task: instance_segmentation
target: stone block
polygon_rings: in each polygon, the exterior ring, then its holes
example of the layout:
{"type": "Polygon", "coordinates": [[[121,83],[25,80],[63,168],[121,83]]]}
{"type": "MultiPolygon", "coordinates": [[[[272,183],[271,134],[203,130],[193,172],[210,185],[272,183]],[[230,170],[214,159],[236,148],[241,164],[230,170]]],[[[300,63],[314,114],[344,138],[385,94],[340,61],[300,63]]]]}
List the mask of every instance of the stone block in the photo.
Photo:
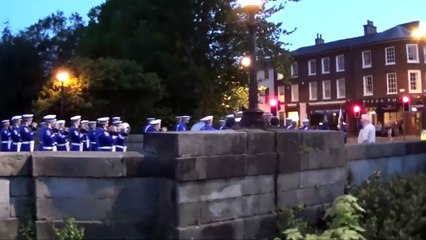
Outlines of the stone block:
{"type": "Polygon", "coordinates": [[[0,220],[3,219],[9,219],[10,217],[10,185],[9,180],[5,179],[0,179],[0,220]]]}
{"type": "Polygon", "coordinates": [[[297,172],[301,170],[301,164],[302,158],[307,158],[309,154],[299,152],[299,150],[294,149],[288,151],[284,153],[278,153],[278,172],[281,173],[292,173],[297,172]]]}
{"type": "Polygon", "coordinates": [[[200,131],[196,132],[192,131],[186,132],[176,132],[154,133],[144,134],[144,152],[158,156],[167,157],[182,157],[205,156],[211,156],[235,154],[243,154],[247,153],[247,133],[243,132],[227,131],[200,131]]]}
{"type": "Polygon", "coordinates": [[[71,216],[79,220],[100,220],[122,222],[136,222],[142,219],[151,219],[157,210],[159,190],[158,180],[153,178],[114,179],[46,178],[40,178],[36,180],[36,191],[37,217],[39,220],[46,219],[62,219],[71,216]]]}
{"type": "Polygon", "coordinates": [[[278,162],[278,154],[276,153],[265,153],[261,154],[256,154],[248,155],[245,159],[245,176],[262,175],[268,175],[268,174],[272,175],[276,173],[278,162]]]}
{"type": "Polygon", "coordinates": [[[31,166],[30,153],[20,153],[4,152],[0,152],[0,176],[30,176],[31,172],[31,166]]]}
{"type": "Polygon", "coordinates": [[[127,137],[127,142],[130,143],[143,143],[144,135],[142,134],[129,134],[128,139],[127,137]]]}
{"type": "Polygon", "coordinates": [[[13,219],[0,220],[0,239],[18,239],[19,233],[19,223],[18,219],[15,218],[13,219]]]}
{"type": "Polygon", "coordinates": [[[340,168],[325,169],[305,171],[300,172],[300,183],[299,187],[302,188],[306,188],[324,185],[332,184],[338,182],[345,182],[347,179],[347,171],[345,167],[338,167],[340,168]]]}
{"type": "Polygon", "coordinates": [[[175,169],[175,160],[168,158],[161,158],[153,156],[145,156],[139,153],[135,152],[128,152],[122,156],[123,158],[125,166],[126,177],[156,177],[163,178],[174,179],[175,169]]]}
{"type": "Polygon", "coordinates": [[[32,197],[11,197],[10,200],[10,215],[12,218],[19,217],[27,217],[32,215],[34,211],[35,207],[34,202],[34,198],[32,197]]]}
{"type": "Polygon", "coordinates": [[[302,138],[301,131],[296,131],[276,130],[268,130],[276,133],[276,152],[281,153],[285,153],[293,151],[301,146],[302,138]]]}
{"type": "Polygon", "coordinates": [[[415,142],[406,142],[405,145],[405,154],[408,155],[425,154],[426,154],[426,141],[419,141],[415,142]]]}
{"type": "Polygon", "coordinates": [[[281,191],[277,193],[278,197],[277,195],[278,200],[277,203],[277,208],[282,209],[283,209],[296,206],[296,205],[301,204],[303,203],[302,199],[299,193],[298,189],[292,189],[294,190],[281,191]]]}
{"type": "Polygon", "coordinates": [[[318,204],[320,205],[316,205],[303,208],[300,214],[300,217],[308,222],[308,223],[315,224],[319,223],[321,219],[324,215],[326,210],[326,208],[324,204],[318,204]]]}
{"type": "Polygon", "coordinates": [[[10,178],[10,196],[12,197],[31,196],[34,194],[34,181],[32,178],[22,177],[13,177],[15,178],[10,178]]]}
{"type": "Polygon", "coordinates": [[[306,153],[306,155],[303,154],[301,158],[300,157],[301,163],[301,170],[319,169],[328,168],[332,168],[342,166],[344,166],[346,162],[346,149],[342,147],[340,148],[316,149],[312,149],[306,153]]]}
{"type": "Polygon", "coordinates": [[[239,131],[248,133],[247,134],[247,153],[249,154],[266,153],[274,153],[275,151],[275,134],[274,132],[257,129],[241,129],[243,130],[239,130],[239,131]]]}
{"type": "Polygon", "coordinates": [[[294,172],[296,173],[284,174],[279,174],[277,180],[277,191],[285,191],[289,190],[296,189],[299,187],[299,172],[294,172]]]}
{"type": "Polygon", "coordinates": [[[176,205],[177,216],[177,225],[175,226],[183,227],[188,226],[197,225],[201,224],[202,220],[203,203],[201,202],[183,202],[185,203],[180,203],[176,205]]]}
{"type": "Polygon", "coordinates": [[[243,188],[243,195],[245,196],[250,195],[254,195],[270,193],[274,192],[274,187],[275,185],[274,180],[274,176],[272,175],[261,175],[259,176],[248,176],[244,178],[243,178],[242,182],[243,188]]]}
{"type": "Polygon", "coordinates": [[[300,146],[316,150],[321,149],[342,148],[344,147],[343,137],[343,133],[339,131],[322,131],[311,130],[307,131],[302,131],[301,135],[302,137],[302,143],[300,146]]]}
{"type": "Polygon", "coordinates": [[[263,215],[245,218],[243,219],[244,223],[244,238],[242,239],[274,239],[277,235],[275,227],[277,218],[274,214],[267,214],[263,215]]]}
{"type": "Polygon", "coordinates": [[[176,235],[171,238],[173,239],[201,239],[205,240],[230,239],[244,239],[244,222],[241,218],[236,220],[228,221],[202,225],[198,226],[180,227],[176,228],[176,235]]]}
{"type": "Polygon", "coordinates": [[[402,156],[406,154],[406,144],[399,142],[395,142],[391,143],[386,143],[364,144],[348,144],[345,146],[347,150],[347,157],[348,161],[355,160],[366,159],[379,158],[395,156],[402,156]]]}
{"type": "Polygon", "coordinates": [[[125,176],[125,165],[123,159],[123,153],[95,152],[33,152],[33,176],[72,177],[121,177],[125,176]]]}
{"type": "Polygon", "coordinates": [[[424,172],[426,172],[426,154],[418,154],[416,155],[407,155],[402,163],[402,171],[403,173],[408,175],[413,174],[418,174],[424,172]]]}

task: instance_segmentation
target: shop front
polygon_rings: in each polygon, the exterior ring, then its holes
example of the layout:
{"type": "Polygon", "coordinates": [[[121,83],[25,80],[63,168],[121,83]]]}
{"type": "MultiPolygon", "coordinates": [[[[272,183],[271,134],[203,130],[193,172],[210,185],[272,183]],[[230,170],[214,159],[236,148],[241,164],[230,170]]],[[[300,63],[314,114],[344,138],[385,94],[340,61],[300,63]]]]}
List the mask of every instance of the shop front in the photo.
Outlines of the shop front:
{"type": "Polygon", "coordinates": [[[328,128],[331,130],[336,130],[339,122],[339,115],[347,123],[346,105],[346,101],[334,101],[332,102],[317,102],[309,103],[307,107],[307,111],[309,116],[310,122],[312,128],[318,128],[320,122],[327,122],[328,128]]]}

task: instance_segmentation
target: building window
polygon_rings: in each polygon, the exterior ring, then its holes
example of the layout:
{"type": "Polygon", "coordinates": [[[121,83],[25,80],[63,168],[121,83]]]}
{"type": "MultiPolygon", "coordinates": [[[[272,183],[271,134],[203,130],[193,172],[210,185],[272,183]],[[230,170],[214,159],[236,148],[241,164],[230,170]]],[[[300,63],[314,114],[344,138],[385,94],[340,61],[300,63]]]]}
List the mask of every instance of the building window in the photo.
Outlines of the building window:
{"type": "Polygon", "coordinates": [[[337,79],[336,84],[337,99],[338,98],[346,98],[346,90],[345,79],[343,78],[341,79],[337,79]]]}
{"type": "Polygon", "coordinates": [[[397,77],[396,73],[389,73],[386,75],[387,79],[387,94],[397,94],[397,77]]]}
{"type": "Polygon", "coordinates": [[[419,63],[418,46],[417,44],[408,44],[406,45],[407,53],[407,62],[410,63],[419,63]]]}
{"type": "Polygon", "coordinates": [[[322,73],[325,74],[330,73],[330,61],[329,57],[325,57],[327,58],[323,58],[321,59],[322,65],[322,73]]]}
{"type": "Polygon", "coordinates": [[[395,64],[396,60],[395,53],[395,48],[393,47],[388,47],[384,49],[386,50],[385,51],[386,65],[395,64]]]}
{"type": "Polygon", "coordinates": [[[322,81],[322,87],[323,99],[331,99],[331,84],[330,80],[324,80],[326,81],[322,81]]]}
{"type": "Polygon", "coordinates": [[[336,56],[336,72],[341,72],[345,70],[344,55],[340,55],[336,56]]]}
{"type": "Polygon", "coordinates": [[[298,66],[297,62],[294,62],[291,66],[290,70],[291,74],[291,77],[294,78],[298,77],[298,66]]]}
{"type": "Polygon", "coordinates": [[[278,93],[279,101],[281,102],[285,102],[285,86],[278,86],[278,93]]]}
{"type": "Polygon", "coordinates": [[[370,74],[369,76],[364,76],[363,79],[363,88],[364,96],[372,96],[373,94],[373,78],[370,74]]]}
{"type": "Polygon", "coordinates": [[[367,51],[363,51],[362,54],[362,67],[365,68],[370,68],[372,66],[371,51],[369,50],[367,51]]]}
{"type": "Polygon", "coordinates": [[[308,75],[316,75],[316,60],[309,60],[308,63],[308,75]]]}
{"type": "Polygon", "coordinates": [[[291,87],[291,101],[294,102],[298,102],[299,100],[299,88],[298,84],[292,84],[291,87]]]}
{"type": "Polygon", "coordinates": [[[309,85],[309,100],[317,100],[318,91],[317,90],[317,82],[310,82],[309,85]]]}
{"type": "Polygon", "coordinates": [[[419,70],[410,70],[408,71],[409,89],[409,93],[421,93],[421,74],[419,70]]]}

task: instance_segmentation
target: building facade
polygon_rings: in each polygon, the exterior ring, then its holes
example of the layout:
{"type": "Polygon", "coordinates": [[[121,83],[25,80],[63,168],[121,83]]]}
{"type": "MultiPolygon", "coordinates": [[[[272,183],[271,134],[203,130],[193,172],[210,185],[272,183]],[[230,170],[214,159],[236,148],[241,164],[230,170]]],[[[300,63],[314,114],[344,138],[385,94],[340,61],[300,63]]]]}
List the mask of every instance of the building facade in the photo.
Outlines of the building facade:
{"type": "Polygon", "coordinates": [[[356,134],[357,122],[352,110],[354,105],[359,105],[364,113],[369,114],[375,124],[379,123],[384,126],[391,126],[396,123],[403,127],[402,122],[406,119],[407,133],[417,133],[421,128],[420,111],[423,107],[422,97],[426,95],[426,40],[412,38],[412,32],[419,27],[419,22],[413,22],[399,25],[379,33],[371,20],[364,27],[364,36],[327,43],[318,34],[314,46],[302,47],[292,52],[293,60],[290,71],[290,84],[286,84],[282,81],[275,81],[275,95],[282,99],[282,118],[288,117],[297,122],[305,118],[310,119],[311,126],[315,126],[322,122],[327,121],[330,129],[336,129],[340,113],[349,126],[352,134],[356,134]],[[410,112],[404,115],[400,100],[403,95],[409,96],[411,100],[410,112]]]}

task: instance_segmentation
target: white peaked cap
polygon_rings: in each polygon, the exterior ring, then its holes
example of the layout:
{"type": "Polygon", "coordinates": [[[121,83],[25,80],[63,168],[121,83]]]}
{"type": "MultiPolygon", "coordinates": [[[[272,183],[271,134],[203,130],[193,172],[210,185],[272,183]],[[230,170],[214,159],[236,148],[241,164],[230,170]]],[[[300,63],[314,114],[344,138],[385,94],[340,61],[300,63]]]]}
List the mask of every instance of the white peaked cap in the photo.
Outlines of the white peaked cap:
{"type": "Polygon", "coordinates": [[[120,117],[116,116],[114,117],[112,117],[112,121],[119,121],[122,119],[120,117]]]}
{"type": "Polygon", "coordinates": [[[153,117],[148,117],[147,120],[148,122],[156,119],[153,117]]]}
{"type": "Polygon", "coordinates": [[[65,124],[65,120],[58,120],[57,123],[60,124],[65,124]]]}
{"type": "Polygon", "coordinates": [[[180,119],[184,116],[177,116],[174,118],[179,119],[180,119]]]}
{"type": "Polygon", "coordinates": [[[109,117],[100,117],[102,118],[98,118],[97,121],[99,124],[104,124],[108,122],[109,121],[109,117]]]}
{"type": "Polygon", "coordinates": [[[22,117],[24,119],[26,119],[33,118],[33,114],[23,114],[22,117]]]}
{"type": "Polygon", "coordinates": [[[57,119],[56,118],[56,115],[47,115],[42,118],[46,121],[53,120],[57,119]]]}
{"type": "Polygon", "coordinates": [[[122,124],[122,121],[120,120],[116,120],[111,123],[114,125],[118,125],[122,124]]]}
{"type": "Polygon", "coordinates": [[[149,123],[150,125],[154,125],[161,124],[161,119],[153,119],[155,120],[151,120],[149,123]]]}
{"type": "Polygon", "coordinates": [[[309,119],[302,119],[302,122],[309,122],[309,119]]]}
{"type": "Polygon", "coordinates": [[[237,123],[241,121],[241,117],[237,117],[239,118],[235,118],[235,120],[237,123]]]}
{"type": "Polygon", "coordinates": [[[319,125],[323,125],[323,122],[320,122],[319,125]]]}
{"type": "Polygon", "coordinates": [[[90,122],[87,120],[82,120],[81,123],[84,124],[88,124],[90,122]]]}
{"type": "Polygon", "coordinates": [[[96,124],[96,121],[89,121],[89,124],[96,124]]]}
{"type": "Polygon", "coordinates": [[[228,118],[234,118],[234,114],[229,114],[224,117],[228,118]]]}
{"type": "Polygon", "coordinates": [[[220,119],[219,122],[221,123],[225,123],[227,121],[223,119],[220,119]]]}
{"type": "Polygon", "coordinates": [[[75,116],[74,116],[69,119],[72,121],[76,121],[81,119],[81,116],[79,115],[75,116]]]}
{"type": "Polygon", "coordinates": [[[8,119],[6,119],[4,120],[0,121],[3,123],[10,122],[8,119]]]}
{"type": "Polygon", "coordinates": [[[13,116],[11,120],[13,121],[22,119],[22,116],[18,115],[17,116],[13,116]]]}
{"type": "Polygon", "coordinates": [[[183,115],[182,118],[191,118],[191,116],[187,115],[183,115]]]}
{"type": "Polygon", "coordinates": [[[202,121],[209,121],[213,119],[213,116],[211,115],[207,116],[206,116],[199,120],[202,121]]]}

